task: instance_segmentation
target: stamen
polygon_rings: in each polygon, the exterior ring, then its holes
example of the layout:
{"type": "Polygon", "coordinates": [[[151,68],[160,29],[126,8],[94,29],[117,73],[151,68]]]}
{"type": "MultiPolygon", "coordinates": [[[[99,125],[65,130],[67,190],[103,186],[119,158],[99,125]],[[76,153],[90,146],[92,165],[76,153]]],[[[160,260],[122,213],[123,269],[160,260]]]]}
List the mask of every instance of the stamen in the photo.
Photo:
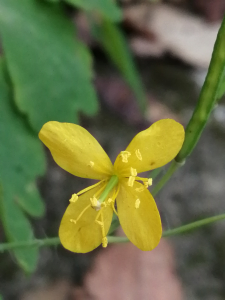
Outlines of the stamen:
{"type": "Polygon", "coordinates": [[[107,198],[109,199],[101,203],[101,207],[106,207],[112,204],[113,201],[112,198],[107,198]]]}
{"type": "Polygon", "coordinates": [[[138,209],[140,205],[140,200],[138,199],[136,199],[135,204],[135,208],[138,209]]]}
{"type": "Polygon", "coordinates": [[[113,196],[114,201],[115,203],[115,199],[116,199],[119,192],[120,186],[120,184],[118,184],[117,190],[115,194],[115,196],[113,196]]]}
{"type": "Polygon", "coordinates": [[[107,184],[106,182],[94,195],[94,197],[98,198],[99,196],[105,188],[107,184]]]}
{"type": "Polygon", "coordinates": [[[108,242],[105,232],[104,223],[102,210],[100,210],[100,211],[97,215],[95,221],[95,222],[101,226],[102,234],[102,245],[104,248],[107,247],[108,242]],[[101,218],[101,221],[97,220],[100,214],[101,218]]]}
{"type": "Polygon", "coordinates": [[[122,162],[127,163],[128,163],[128,157],[132,154],[128,151],[121,151],[120,154],[122,158],[122,162]]]}
{"type": "Polygon", "coordinates": [[[103,225],[103,223],[101,221],[97,220],[94,221],[102,227],[103,225]]]}
{"type": "Polygon", "coordinates": [[[146,181],[144,182],[144,186],[147,188],[152,185],[152,178],[149,178],[148,181],[146,181]]]}
{"type": "Polygon", "coordinates": [[[78,195],[77,194],[73,194],[70,200],[68,201],[71,203],[75,203],[78,199],[78,195]]]}
{"type": "Polygon", "coordinates": [[[142,156],[139,149],[135,150],[135,153],[137,157],[141,162],[142,160],[142,156]]]}
{"type": "Polygon", "coordinates": [[[142,185],[141,187],[135,189],[135,191],[140,192],[144,191],[145,190],[145,186],[142,185]]]}
{"type": "Polygon", "coordinates": [[[152,178],[148,178],[136,177],[135,180],[139,180],[143,182],[146,188],[147,188],[152,185],[152,178]]]}
{"type": "Polygon", "coordinates": [[[96,187],[107,180],[104,180],[106,179],[102,180],[93,185],[86,188],[77,193],[78,196],[96,187]]]}
{"type": "Polygon", "coordinates": [[[135,177],[131,176],[130,176],[128,180],[128,186],[133,187],[134,181],[135,181],[135,177]]]}
{"type": "Polygon", "coordinates": [[[80,219],[87,209],[91,207],[91,205],[88,205],[88,207],[87,205],[79,215],[76,220],[72,219],[70,219],[70,223],[71,222],[75,224],[77,223],[79,219],[80,219]]]}
{"type": "Polygon", "coordinates": [[[118,218],[118,214],[115,208],[114,203],[112,203],[112,208],[114,212],[117,216],[118,218]]]}
{"type": "Polygon", "coordinates": [[[130,170],[131,176],[135,176],[133,177],[137,176],[137,170],[131,167],[130,170]]]}
{"type": "Polygon", "coordinates": [[[107,203],[111,204],[113,200],[111,199],[113,198],[108,198],[108,199],[107,203]]]}
{"type": "Polygon", "coordinates": [[[94,164],[93,160],[92,162],[91,160],[88,165],[89,166],[92,168],[93,168],[94,164]]]}
{"type": "Polygon", "coordinates": [[[149,186],[147,181],[145,181],[144,184],[145,188],[148,188],[149,186]]]}
{"type": "Polygon", "coordinates": [[[105,249],[107,247],[108,243],[107,237],[106,236],[102,238],[102,245],[105,249]]]}
{"type": "Polygon", "coordinates": [[[97,212],[101,207],[101,205],[97,198],[94,196],[92,197],[94,198],[90,198],[90,200],[92,208],[94,208],[97,212]]]}
{"type": "Polygon", "coordinates": [[[76,224],[77,223],[76,220],[72,219],[70,219],[70,222],[76,224]]]}

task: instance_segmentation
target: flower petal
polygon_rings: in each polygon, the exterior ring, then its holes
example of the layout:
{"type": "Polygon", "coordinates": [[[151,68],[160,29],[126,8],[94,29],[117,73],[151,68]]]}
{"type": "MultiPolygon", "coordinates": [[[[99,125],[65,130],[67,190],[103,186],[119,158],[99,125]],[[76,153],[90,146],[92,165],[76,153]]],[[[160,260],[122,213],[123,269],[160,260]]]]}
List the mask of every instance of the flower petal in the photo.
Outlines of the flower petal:
{"type": "Polygon", "coordinates": [[[39,134],[39,137],[44,144],[49,148],[54,159],[59,166],[75,176],[87,178],[98,179],[100,180],[112,174],[112,164],[108,156],[97,141],[89,132],[79,125],[68,123],[63,123],[52,121],[44,124],[39,134]]]}
{"type": "Polygon", "coordinates": [[[155,202],[153,198],[148,189],[144,189],[142,192],[138,192],[134,189],[144,186],[135,181],[133,187],[129,187],[127,184],[127,179],[121,180],[121,185],[119,193],[117,197],[117,203],[118,215],[120,223],[125,233],[131,242],[140,249],[144,251],[149,251],[155,248],[158,244],[160,240],[162,233],[162,229],[160,216],[155,202]],[[139,208],[135,208],[137,204],[137,207],[139,202],[139,208]]]}
{"type": "Polygon", "coordinates": [[[174,158],[178,153],[183,143],[184,139],[184,129],[182,125],[175,121],[171,119],[163,119],[156,122],[151,126],[147,129],[141,132],[136,135],[128,146],[126,150],[130,153],[128,157],[128,163],[122,161],[121,155],[118,156],[115,163],[115,168],[119,174],[123,171],[129,172],[130,167],[136,169],[138,173],[151,170],[162,166],[166,164],[174,158]]]}
{"type": "MultiPolygon", "coordinates": [[[[95,218],[96,218],[99,211],[97,211],[91,207],[86,210],[76,224],[70,220],[76,220],[81,213],[90,203],[90,198],[98,191],[99,187],[97,187],[81,195],[75,203],[70,203],[68,207],[65,212],[60,225],[59,231],[59,235],[62,245],[67,249],[73,252],[81,253],[85,253],[91,251],[97,247],[102,243],[102,238],[103,238],[101,226],[95,222],[95,218]]],[[[105,234],[107,234],[109,230],[111,224],[113,212],[112,207],[109,206],[101,208],[103,216],[105,230],[105,234]]]]}

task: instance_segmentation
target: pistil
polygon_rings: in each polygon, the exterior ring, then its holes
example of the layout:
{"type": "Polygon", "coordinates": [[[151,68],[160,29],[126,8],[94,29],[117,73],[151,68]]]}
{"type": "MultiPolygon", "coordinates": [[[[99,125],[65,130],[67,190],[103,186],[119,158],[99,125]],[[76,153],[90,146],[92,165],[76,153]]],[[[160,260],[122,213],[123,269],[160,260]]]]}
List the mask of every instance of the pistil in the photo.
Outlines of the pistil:
{"type": "Polygon", "coordinates": [[[106,186],[104,190],[98,199],[99,202],[102,203],[103,203],[112,189],[114,189],[114,188],[118,183],[119,179],[117,175],[113,175],[110,179],[106,186]]]}

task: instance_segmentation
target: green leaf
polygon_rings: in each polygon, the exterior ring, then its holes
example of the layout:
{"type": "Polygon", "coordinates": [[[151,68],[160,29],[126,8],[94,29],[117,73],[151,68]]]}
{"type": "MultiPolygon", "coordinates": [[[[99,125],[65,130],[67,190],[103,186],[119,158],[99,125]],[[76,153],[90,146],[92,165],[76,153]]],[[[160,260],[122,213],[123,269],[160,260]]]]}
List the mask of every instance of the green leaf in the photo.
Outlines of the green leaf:
{"type": "Polygon", "coordinates": [[[78,7],[87,11],[92,11],[101,13],[103,16],[113,21],[120,21],[122,18],[122,12],[113,0],[65,0],[66,2],[78,7]]]}
{"type": "Polygon", "coordinates": [[[94,31],[97,37],[100,41],[106,52],[121,72],[125,79],[132,89],[136,97],[140,107],[144,113],[146,106],[146,97],[144,89],[139,75],[133,60],[133,58],[129,49],[127,43],[123,34],[119,27],[107,20],[103,20],[100,26],[94,27],[94,31]]]}
{"type": "Polygon", "coordinates": [[[92,114],[97,111],[98,105],[96,98],[96,94],[92,84],[91,57],[86,47],[77,39],[74,26],[70,20],[65,15],[63,10],[59,4],[48,3],[40,1],[30,0],[0,0],[0,32],[2,37],[3,47],[11,79],[14,86],[14,97],[20,111],[26,114],[30,123],[35,130],[39,131],[43,124],[50,120],[69,122],[78,122],[78,112],[82,111],[88,114],[92,114]]]}
{"type": "MultiPolygon", "coordinates": [[[[10,90],[5,77],[3,62],[1,60],[0,65],[0,141],[1,145],[0,150],[0,209],[1,217],[5,232],[7,237],[10,242],[27,241],[33,239],[33,233],[32,228],[23,210],[36,217],[44,215],[44,205],[35,184],[35,178],[43,174],[45,170],[45,160],[42,146],[38,139],[26,125],[22,116],[16,111],[12,101],[10,90]]],[[[38,248],[26,249],[18,249],[13,251],[20,265],[26,272],[32,272],[35,268],[38,256],[38,248]]]]}

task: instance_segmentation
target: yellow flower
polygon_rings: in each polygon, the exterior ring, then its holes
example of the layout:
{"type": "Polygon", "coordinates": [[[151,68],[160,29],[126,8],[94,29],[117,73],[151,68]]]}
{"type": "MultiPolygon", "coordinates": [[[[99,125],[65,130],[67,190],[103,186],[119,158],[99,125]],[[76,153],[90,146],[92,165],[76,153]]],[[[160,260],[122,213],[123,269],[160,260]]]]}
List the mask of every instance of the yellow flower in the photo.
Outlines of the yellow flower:
{"type": "Polygon", "coordinates": [[[125,150],[119,153],[113,166],[108,156],[93,136],[81,126],[69,123],[49,122],[44,125],[39,134],[39,138],[49,149],[55,161],[59,166],[75,176],[99,180],[99,182],[72,196],[68,207],[62,219],[59,231],[59,235],[62,245],[69,251],[85,253],[94,249],[100,245],[107,246],[107,235],[112,221],[113,211],[117,214],[121,225],[125,233],[132,243],[142,250],[146,251],[154,249],[158,244],[162,234],[162,229],[160,217],[156,204],[148,189],[152,183],[152,179],[138,177],[137,173],[148,171],[163,166],[175,157],[183,144],[184,136],[184,127],[172,119],[164,119],[155,123],[147,129],[137,134],[125,150]]]}

